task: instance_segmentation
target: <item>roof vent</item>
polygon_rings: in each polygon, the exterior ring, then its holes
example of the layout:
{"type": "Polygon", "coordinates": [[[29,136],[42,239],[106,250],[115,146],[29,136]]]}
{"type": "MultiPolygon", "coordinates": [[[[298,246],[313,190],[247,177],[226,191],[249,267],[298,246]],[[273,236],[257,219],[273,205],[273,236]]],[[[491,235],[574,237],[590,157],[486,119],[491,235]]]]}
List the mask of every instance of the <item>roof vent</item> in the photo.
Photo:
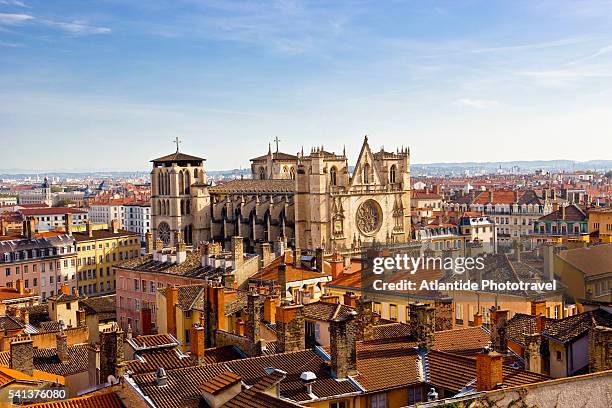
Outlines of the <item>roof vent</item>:
{"type": "Polygon", "coordinates": [[[167,377],[165,369],[163,367],[159,367],[156,372],[155,378],[156,382],[159,387],[166,386],[167,384],[167,377]]]}
{"type": "Polygon", "coordinates": [[[310,371],[305,371],[307,372],[302,372],[300,376],[300,379],[304,385],[307,394],[312,398],[316,398],[312,391],[312,384],[316,381],[317,377],[314,373],[310,371]]]}

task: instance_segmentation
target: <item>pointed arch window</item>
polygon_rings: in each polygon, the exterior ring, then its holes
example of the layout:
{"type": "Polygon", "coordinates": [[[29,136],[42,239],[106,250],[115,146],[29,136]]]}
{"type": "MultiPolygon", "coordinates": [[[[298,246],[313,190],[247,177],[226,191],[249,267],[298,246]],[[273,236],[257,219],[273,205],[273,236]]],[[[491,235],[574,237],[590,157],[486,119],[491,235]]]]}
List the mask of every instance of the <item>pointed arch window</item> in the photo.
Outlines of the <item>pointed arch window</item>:
{"type": "Polygon", "coordinates": [[[260,180],[265,180],[266,178],[265,169],[264,167],[260,167],[259,172],[259,176],[260,180]]]}
{"type": "Polygon", "coordinates": [[[330,184],[333,186],[337,186],[337,169],[335,166],[331,168],[330,173],[330,184]]]}
{"type": "Polygon", "coordinates": [[[179,194],[181,195],[185,193],[185,189],[184,182],[185,182],[184,177],[184,172],[182,171],[179,172],[178,182],[179,190],[179,194]]]}
{"type": "Polygon", "coordinates": [[[369,184],[370,182],[370,166],[367,162],[363,167],[363,183],[365,184],[369,184]]]}
{"type": "Polygon", "coordinates": [[[396,165],[392,165],[390,169],[389,176],[389,182],[393,184],[396,183],[396,177],[397,169],[396,165]]]}
{"type": "Polygon", "coordinates": [[[295,172],[295,167],[291,167],[290,170],[290,178],[293,180],[295,180],[296,173],[295,172]]]}

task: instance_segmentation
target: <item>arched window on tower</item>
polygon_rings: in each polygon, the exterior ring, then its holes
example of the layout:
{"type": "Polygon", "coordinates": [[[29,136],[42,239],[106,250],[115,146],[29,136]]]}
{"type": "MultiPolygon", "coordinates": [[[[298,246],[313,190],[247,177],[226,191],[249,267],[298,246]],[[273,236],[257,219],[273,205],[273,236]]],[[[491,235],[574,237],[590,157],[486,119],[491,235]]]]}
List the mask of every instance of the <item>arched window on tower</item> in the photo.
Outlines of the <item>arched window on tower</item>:
{"type": "Polygon", "coordinates": [[[392,183],[396,183],[396,177],[397,169],[396,165],[392,165],[390,169],[389,176],[389,182],[392,183]]]}
{"type": "Polygon", "coordinates": [[[259,176],[260,180],[265,180],[266,178],[265,168],[262,165],[259,170],[259,176]]]}
{"type": "Polygon", "coordinates": [[[161,172],[157,174],[157,194],[159,195],[163,194],[163,189],[162,182],[163,176],[161,172]]]}
{"type": "Polygon", "coordinates": [[[187,215],[191,214],[191,200],[187,199],[186,202],[185,207],[185,211],[187,215]]]}
{"type": "Polygon", "coordinates": [[[185,200],[180,200],[180,208],[181,206],[180,213],[181,215],[185,215],[185,200]]]}
{"type": "Polygon", "coordinates": [[[337,186],[337,169],[335,166],[330,169],[330,184],[333,186],[337,186]]]}
{"type": "Polygon", "coordinates": [[[188,170],[184,173],[186,173],[185,182],[185,194],[190,194],[191,179],[191,175],[189,171],[188,170]]]}
{"type": "Polygon", "coordinates": [[[197,168],[195,169],[194,170],[194,183],[200,182],[199,181],[199,173],[197,168]]]}
{"type": "Polygon", "coordinates": [[[179,174],[178,180],[179,194],[181,195],[185,193],[185,189],[184,182],[185,184],[184,175],[184,171],[180,171],[179,174]]]}
{"type": "Polygon", "coordinates": [[[370,166],[367,162],[363,167],[363,183],[365,184],[369,184],[370,182],[370,166]]]}
{"type": "Polygon", "coordinates": [[[295,167],[291,167],[290,170],[290,178],[293,180],[295,180],[295,167]]]}

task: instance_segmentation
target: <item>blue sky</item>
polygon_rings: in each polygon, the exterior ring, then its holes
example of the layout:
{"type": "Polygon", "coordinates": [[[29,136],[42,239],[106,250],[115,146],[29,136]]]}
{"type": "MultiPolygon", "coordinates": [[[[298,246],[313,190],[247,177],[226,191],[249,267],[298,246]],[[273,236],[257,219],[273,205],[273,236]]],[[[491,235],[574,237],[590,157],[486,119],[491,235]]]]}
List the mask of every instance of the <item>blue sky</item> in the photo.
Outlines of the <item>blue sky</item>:
{"type": "Polygon", "coordinates": [[[173,151],[172,138],[181,137],[183,151],[206,157],[211,170],[248,166],[248,158],[265,153],[275,135],[281,139],[281,151],[294,152],[323,144],[327,150],[340,151],[344,144],[353,163],[365,133],[369,135],[372,148],[410,146],[413,163],[547,159],[612,159],[612,1],[573,1],[555,0],[521,1],[270,1],[172,0],[122,1],[0,0],[0,169],[147,169],[149,160],[173,151]]]}

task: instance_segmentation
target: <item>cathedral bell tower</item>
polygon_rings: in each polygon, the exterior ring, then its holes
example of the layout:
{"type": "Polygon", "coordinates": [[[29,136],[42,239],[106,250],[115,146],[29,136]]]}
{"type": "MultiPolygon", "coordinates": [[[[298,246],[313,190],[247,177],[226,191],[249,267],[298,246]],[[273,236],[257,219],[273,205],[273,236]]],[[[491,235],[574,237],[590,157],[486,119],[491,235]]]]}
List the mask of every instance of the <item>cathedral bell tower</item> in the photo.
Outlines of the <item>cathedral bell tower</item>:
{"type": "Polygon", "coordinates": [[[199,211],[203,207],[203,203],[207,198],[206,194],[202,194],[202,190],[206,193],[206,176],[204,164],[205,159],[179,152],[179,142],[178,137],[175,142],[177,147],[174,153],[152,160],[153,166],[151,173],[151,186],[152,192],[151,205],[153,239],[160,238],[166,247],[176,245],[173,241],[177,233],[181,234],[185,243],[189,245],[194,243],[201,239],[195,226],[199,211]]]}

